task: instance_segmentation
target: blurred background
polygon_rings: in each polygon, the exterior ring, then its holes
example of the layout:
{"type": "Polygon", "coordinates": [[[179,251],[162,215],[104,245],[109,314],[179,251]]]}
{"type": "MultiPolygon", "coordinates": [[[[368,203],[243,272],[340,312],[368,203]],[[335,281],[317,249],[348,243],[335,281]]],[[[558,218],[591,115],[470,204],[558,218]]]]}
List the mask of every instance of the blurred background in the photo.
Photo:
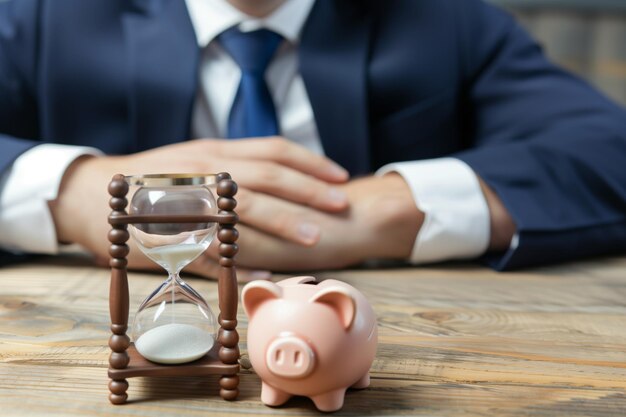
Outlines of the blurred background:
{"type": "Polygon", "coordinates": [[[554,61],[589,80],[612,98],[626,106],[626,0],[488,0],[512,12],[543,46],[549,57],[554,61]]]}

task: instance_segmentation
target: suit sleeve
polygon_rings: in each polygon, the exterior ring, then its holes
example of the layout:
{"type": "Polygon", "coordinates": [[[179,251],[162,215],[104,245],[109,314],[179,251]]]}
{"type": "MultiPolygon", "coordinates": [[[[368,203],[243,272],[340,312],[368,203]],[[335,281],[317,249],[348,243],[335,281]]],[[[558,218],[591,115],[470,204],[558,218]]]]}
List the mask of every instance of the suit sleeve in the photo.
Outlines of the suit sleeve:
{"type": "Polygon", "coordinates": [[[550,63],[543,55],[541,49],[513,19],[505,13],[478,0],[454,2],[458,5],[457,28],[462,57],[465,87],[464,108],[473,146],[455,156],[468,164],[499,196],[515,221],[518,231],[518,241],[506,253],[494,255],[488,260],[496,269],[509,269],[602,254],[626,252],[626,112],[581,80],[550,63]]]}
{"type": "MultiPolygon", "coordinates": [[[[36,0],[9,0],[0,2],[0,175],[4,178],[15,160],[25,152],[42,142],[28,138],[37,138],[39,129],[35,96],[37,40],[37,24],[38,4],[36,0]]],[[[28,255],[20,255],[0,250],[0,266],[30,259],[28,255]]],[[[4,181],[0,186],[0,196],[3,191],[4,181]]]]}
{"type": "Polygon", "coordinates": [[[36,80],[37,26],[37,15],[38,11],[37,2],[33,0],[9,0],[0,2],[0,173],[5,172],[16,158],[27,150],[41,142],[34,140],[38,135],[37,107],[35,98],[36,80]]]}

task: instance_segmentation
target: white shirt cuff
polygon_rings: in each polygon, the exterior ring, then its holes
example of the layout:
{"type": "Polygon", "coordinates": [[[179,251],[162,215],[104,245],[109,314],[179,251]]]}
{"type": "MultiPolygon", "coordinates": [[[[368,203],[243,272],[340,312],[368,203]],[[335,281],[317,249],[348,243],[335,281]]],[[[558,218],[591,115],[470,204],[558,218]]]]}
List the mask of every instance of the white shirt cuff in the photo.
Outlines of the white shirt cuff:
{"type": "Polygon", "coordinates": [[[53,254],[60,252],[54,224],[47,202],[56,199],[61,181],[66,170],[75,159],[84,155],[102,155],[102,152],[95,148],[53,144],[41,144],[25,152],[16,159],[12,165],[2,176],[0,182],[0,247],[6,250],[17,252],[53,254]]]}
{"type": "Polygon", "coordinates": [[[460,160],[450,157],[427,160],[395,163],[389,164],[379,169],[376,174],[381,175],[391,172],[396,172],[402,176],[409,186],[417,206],[425,215],[425,220],[417,236],[410,259],[411,263],[425,263],[456,259],[470,259],[481,255],[487,250],[490,238],[490,215],[488,206],[476,175],[468,165],[460,160]]]}

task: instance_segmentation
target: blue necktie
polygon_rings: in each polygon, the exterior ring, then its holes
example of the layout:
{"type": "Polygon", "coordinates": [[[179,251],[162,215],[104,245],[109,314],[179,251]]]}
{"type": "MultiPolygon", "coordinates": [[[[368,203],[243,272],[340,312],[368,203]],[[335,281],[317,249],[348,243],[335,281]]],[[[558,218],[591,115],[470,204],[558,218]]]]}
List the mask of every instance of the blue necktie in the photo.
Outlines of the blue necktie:
{"type": "Polygon", "coordinates": [[[241,32],[238,28],[233,27],[220,34],[218,38],[222,46],[231,56],[241,69],[242,73],[241,81],[229,114],[227,134],[229,138],[260,137],[278,135],[279,131],[275,107],[264,77],[268,65],[282,40],[281,36],[271,31],[264,29],[247,32],[241,32]]]}

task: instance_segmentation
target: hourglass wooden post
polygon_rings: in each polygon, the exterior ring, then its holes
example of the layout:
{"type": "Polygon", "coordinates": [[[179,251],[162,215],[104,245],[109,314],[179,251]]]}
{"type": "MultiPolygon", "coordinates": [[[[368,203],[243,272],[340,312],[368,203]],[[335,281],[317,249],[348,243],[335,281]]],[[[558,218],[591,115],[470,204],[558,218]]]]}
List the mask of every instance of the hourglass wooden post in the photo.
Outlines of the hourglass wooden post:
{"type": "MultiPolygon", "coordinates": [[[[220,272],[218,285],[220,313],[218,319],[220,325],[218,340],[221,346],[219,350],[219,359],[226,364],[237,364],[240,354],[238,345],[239,337],[236,327],[237,323],[236,317],[237,313],[238,291],[236,275],[234,265],[234,257],[239,249],[235,242],[238,238],[238,232],[235,227],[235,223],[220,223],[218,229],[218,238],[220,242],[219,255],[220,272]]],[[[237,203],[234,197],[237,191],[237,186],[228,173],[219,173],[217,186],[219,214],[233,215],[237,203]]],[[[220,396],[227,400],[234,400],[238,395],[239,376],[235,375],[223,375],[220,380],[220,396]]]]}
{"type": "Polygon", "coordinates": [[[236,314],[238,301],[238,291],[234,258],[238,250],[236,242],[238,235],[236,228],[237,216],[235,212],[237,186],[228,173],[216,174],[219,213],[215,215],[194,216],[166,215],[129,215],[126,211],[129,186],[124,176],[119,174],[114,176],[108,188],[111,198],[109,203],[112,210],[108,220],[112,227],[109,233],[111,277],[109,301],[112,334],[109,340],[109,345],[112,351],[109,358],[109,401],[114,404],[123,404],[127,401],[128,378],[140,376],[189,376],[220,375],[220,396],[226,400],[234,400],[238,395],[239,352],[236,314]],[[218,284],[219,310],[219,321],[220,327],[216,344],[205,356],[193,362],[177,365],[162,365],[151,362],[141,356],[137,351],[127,334],[129,310],[129,294],[127,272],[127,258],[130,249],[126,243],[129,239],[128,224],[147,223],[185,223],[188,222],[218,222],[219,256],[220,272],[218,284]]]}
{"type": "MultiPolygon", "coordinates": [[[[108,236],[111,245],[109,249],[111,272],[109,303],[112,335],[109,340],[109,346],[112,351],[109,357],[109,369],[121,370],[126,368],[130,360],[127,350],[130,344],[130,339],[127,335],[129,307],[129,293],[126,269],[129,250],[127,243],[129,236],[126,223],[113,224],[108,236]]],[[[122,175],[116,175],[113,179],[108,188],[111,198],[109,204],[112,210],[111,216],[121,217],[127,214],[125,210],[128,203],[126,197],[129,187],[122,175]]],[[[125,402],[127,398],[128,381],[122,377],[111,377],[109,384],[110,393],[109,398],[113,404],[120,404],[125,402]]]]}

